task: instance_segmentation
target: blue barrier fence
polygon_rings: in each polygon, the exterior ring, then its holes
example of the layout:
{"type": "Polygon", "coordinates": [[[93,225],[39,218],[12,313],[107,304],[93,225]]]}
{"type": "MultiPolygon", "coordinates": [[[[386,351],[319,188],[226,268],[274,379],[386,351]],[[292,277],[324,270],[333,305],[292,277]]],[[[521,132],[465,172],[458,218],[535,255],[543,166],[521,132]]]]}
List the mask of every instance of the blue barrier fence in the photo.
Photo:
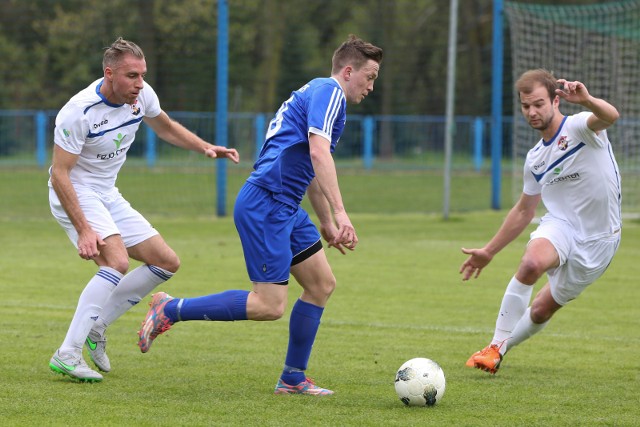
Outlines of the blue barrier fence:
{"type": "MultiPolygon", "coordinates": [[[[368,170],[376,168],[435,169],[442,167],[445,135],[445,116],[366,116],[350,115],[335,156],[337,161],[368,170]]],[[[0,164],[29,165],[47,167],[50,161],[53,128],[57,111],[20,110],[0,111],[0,164]]],[[[456,116],[455,121],[454,149],[453,164],[454,168],[479,171],[489,167],[491,156],[490,131],[491,117],[456,116]]],[[[245,162],[254,161],[259,153],[270,116],[258,113],[228,113],[228,145],[237,148],[245,162]]],[[[143,125],[144,131],[138,133],[137,140],[127,156],[140,157],[149,168],[170,157],[164,144],[158,143],[156,134],[149,128],[143,125]]],[[[215,142],[216,113],[170,112],[171,116],[206,140],[215,142]]],[[[504,138],[501,149],[504,160],[510,156],[511,142],[504,138]]],[[[512,118],[504,117],[504,135],[511,135],[512,118]]]]}

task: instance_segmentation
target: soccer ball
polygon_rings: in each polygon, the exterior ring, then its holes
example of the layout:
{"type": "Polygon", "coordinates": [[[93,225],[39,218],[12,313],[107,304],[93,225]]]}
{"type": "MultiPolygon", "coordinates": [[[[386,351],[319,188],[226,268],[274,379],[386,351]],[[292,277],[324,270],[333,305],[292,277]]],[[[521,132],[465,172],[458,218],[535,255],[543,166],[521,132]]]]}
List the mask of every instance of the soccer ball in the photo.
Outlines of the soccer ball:
{"type": "Polygon", "coordinates": [[[395,389],[400,400],[407,406],[433,406],[441,400],[444,394],[446,385],[444,372],[437,362],[426,358],[414,358],[406,362],[398,369],[395,379],[395,389]]]}

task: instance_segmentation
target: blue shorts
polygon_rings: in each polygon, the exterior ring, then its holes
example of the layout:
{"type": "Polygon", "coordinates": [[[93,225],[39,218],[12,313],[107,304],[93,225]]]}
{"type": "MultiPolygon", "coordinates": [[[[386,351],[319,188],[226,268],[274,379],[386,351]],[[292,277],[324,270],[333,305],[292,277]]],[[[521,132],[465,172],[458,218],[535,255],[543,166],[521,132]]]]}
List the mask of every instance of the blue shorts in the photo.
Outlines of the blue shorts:
{"type": "Polygon", "coordinates": [[[302,261],[322,249],[321,236],[306,211],[299,206],[291,206],[274,199],[273,194],[269,191],[250,183],[245,183],[239,192],[234,206],[234,221],[242,244],[247,271],[252,282],[287,284],[290,276],[290,267],[302,261]]]}

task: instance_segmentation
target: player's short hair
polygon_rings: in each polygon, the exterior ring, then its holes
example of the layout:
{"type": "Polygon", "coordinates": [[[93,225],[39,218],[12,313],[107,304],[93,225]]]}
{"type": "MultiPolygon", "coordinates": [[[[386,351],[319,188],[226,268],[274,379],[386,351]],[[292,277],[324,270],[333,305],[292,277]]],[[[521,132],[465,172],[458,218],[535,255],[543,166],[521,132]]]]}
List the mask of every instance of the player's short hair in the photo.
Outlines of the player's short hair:
{"type": "Polygon", "coordinates": [[[515,83],[514,85],[519,97],[521,93],[528,94],[532,92],[536,85],[541,85],[546,88],[550,99],[553,100],[556,95],[555,91],[558,87],[557,80],[550,71],[542,68],[525,71],[515,83]]]}
{"type": "Polygon", "coordinates": [[[383,53],[382,49],[370,43],[366,42],[351,33],[347,40],[340,45],[335,51],[332,58],[332,74],[337,74],[344,66],[351,65],[357,70],[361,68],[368,60],[372,60],[378,63],[382,63],[383,53]]]}
{"type": "Polygon", "coordinates": [[[132,42],[119,37],[118,39],[113,42],[110,46],[106,48],[103,57],[103,71],[108,67],[114,68],[125,54],[130,54],[140,59],[145,59],[143,51],[139,46],[132,42]]]}

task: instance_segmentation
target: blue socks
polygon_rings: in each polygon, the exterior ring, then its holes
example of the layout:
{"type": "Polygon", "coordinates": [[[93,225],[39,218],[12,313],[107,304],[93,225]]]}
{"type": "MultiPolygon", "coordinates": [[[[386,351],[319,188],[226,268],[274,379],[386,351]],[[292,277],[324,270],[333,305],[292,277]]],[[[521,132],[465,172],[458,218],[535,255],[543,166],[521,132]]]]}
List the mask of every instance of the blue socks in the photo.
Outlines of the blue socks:
{"type": "Polygon", "coordinates": [[[174,323],[180,321],[199,320],[224,321],[247,320],[246,308],[249,291],[239,290],[230,290],[215,294],[194,298],[181,299],[177,298],[167,303],[164,309],[165,315],[174,323]]]}
{"type": "Polygon", "coordinates": [[[298,299],[294,306],[290,317],[289,330],[289,341],[284,370],[281,376],[282,381],[290,385],[296,385],[306,380],[305,372],[312,348],[320,323],[324,308],[298,299]]]}
{"type": "MultiPolygon", "coordinates": [[[[290,385],[296,385],[306,380],[305,372],[318,329],[324,308],[298,299],[294,305],[291,313],[289,327],[289,341],[285,364],[281,377],[282,381],[290,385]]],[[[165,314],[173,323],[181,321],[198,320],[224,321],[247,320],[246,306],[249,291],[237,290],[230,290],[215,294],[194,298],[181,299],[177,298],[167,303],[164,309],[165,314]]]]}

